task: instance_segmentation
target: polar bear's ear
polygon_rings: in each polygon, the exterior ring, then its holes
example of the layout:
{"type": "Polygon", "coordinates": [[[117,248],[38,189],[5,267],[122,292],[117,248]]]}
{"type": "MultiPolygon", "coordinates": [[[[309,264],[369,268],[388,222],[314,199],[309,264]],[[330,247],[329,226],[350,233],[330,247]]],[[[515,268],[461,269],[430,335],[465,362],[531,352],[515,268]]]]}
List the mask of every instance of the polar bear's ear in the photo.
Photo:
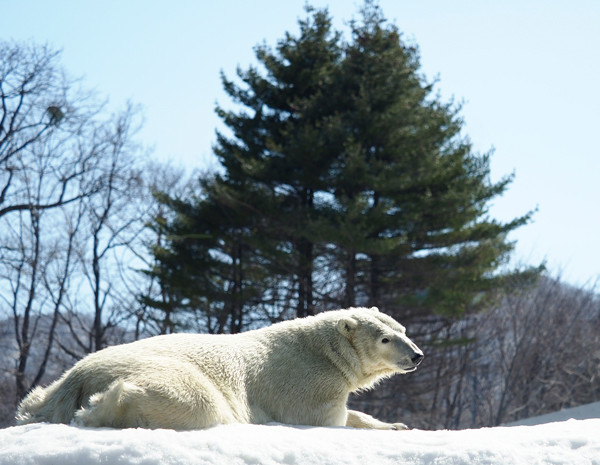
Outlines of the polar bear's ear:
{"type": "Polygon", "coordinates": [[[348,317],[346,318],[342,318],[338,321],[337,325],[338,329],[344,336],[348,337],[352,335],[359,323],[353,318],[348,317]]]}
{"type": "Polygon", "coordinates": [[[379,311],[378,307],[374,307],[376,306],[369,308],[370,311],[375,312],[379,312],[379,311]]]}

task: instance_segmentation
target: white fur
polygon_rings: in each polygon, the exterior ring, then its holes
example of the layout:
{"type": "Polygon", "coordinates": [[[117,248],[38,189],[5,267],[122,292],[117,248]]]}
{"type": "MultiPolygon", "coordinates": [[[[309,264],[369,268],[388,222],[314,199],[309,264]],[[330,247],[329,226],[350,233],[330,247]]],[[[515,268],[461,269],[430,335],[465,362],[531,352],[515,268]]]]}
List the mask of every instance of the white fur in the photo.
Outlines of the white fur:
{"type": "Polygon", "coordinates": [[[87,426],[169,428],[181,430],[198,429],[226,423],[263,423],[273,422],[320,426],[346,426],[381,429],[405,429],[405,425],[383,423],[363,413],[346,409],[348,393],[371,388],[384,377],[415,370],[411,357],[422,352],[405,334],[405,329],[394,320],[375,309],[355,308],[322,313],[316,316],[279,323],[266,328],[235,335],[176,334],[156,337],[113,347],[88,355],[47,388],[36,388],[22,401],[17,413],[18,424],[45,421],[59,423],[75,422],[87,426]]]}

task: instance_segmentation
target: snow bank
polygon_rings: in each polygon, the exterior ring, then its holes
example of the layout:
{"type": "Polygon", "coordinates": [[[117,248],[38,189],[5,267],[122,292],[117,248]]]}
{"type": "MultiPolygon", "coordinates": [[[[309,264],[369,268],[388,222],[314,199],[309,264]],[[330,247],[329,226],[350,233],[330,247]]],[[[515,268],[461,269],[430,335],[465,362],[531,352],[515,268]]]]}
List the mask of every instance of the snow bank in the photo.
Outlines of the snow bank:
{"type": "Polygon", "coordinates": [[[370,431],[341,428],[298,428],[280,425],[226,425],[202,431],[178,432],[171,430],[128,429],[124,430],[80,428],[63,425],[36,424],[9,428],[0,431],[0,465],[52,465],[125,464],[158,465],[172,464],[217,465],[275,464],[300,465],[341,464],[345,465],[426,464],[446,465],[499,464],[527,465],[540,464],[600,464],[600,419],[588,420],[574,420],[531,427],[525,426],[456,431],[370,431]]]}
{"type": "Polygon", "coordinates": [[[564,421],[570,419],[574,419],[581,420],[595,418],[600,418],[600,402],[596,402],[565,409],[555,412],[538,416],[528,418],[509,423],[504,426],[513,426],[522,425],[531,426],[560,421],[564,421]]]}

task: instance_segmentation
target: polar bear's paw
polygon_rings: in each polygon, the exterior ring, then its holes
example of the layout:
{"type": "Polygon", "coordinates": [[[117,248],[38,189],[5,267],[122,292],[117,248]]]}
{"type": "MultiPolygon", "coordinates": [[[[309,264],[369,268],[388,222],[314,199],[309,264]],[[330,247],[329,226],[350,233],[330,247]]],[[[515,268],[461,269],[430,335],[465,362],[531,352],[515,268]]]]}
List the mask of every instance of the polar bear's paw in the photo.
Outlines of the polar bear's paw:
{"type": "Polygon", "coordinates": [[[390,426],[392,426],[391,430],[409,430],[410,428],[406,425],[402,423],[394,423],[390,426]]]}

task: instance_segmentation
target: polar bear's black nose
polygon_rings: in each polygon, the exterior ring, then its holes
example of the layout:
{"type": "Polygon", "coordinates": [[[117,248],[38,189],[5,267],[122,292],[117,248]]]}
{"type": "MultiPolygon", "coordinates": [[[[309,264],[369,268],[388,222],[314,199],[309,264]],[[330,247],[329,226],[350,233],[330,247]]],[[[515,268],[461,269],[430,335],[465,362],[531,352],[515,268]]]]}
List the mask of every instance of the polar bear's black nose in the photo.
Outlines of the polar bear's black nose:
{"type": "Polygon", "coordinates": [[[415,366],[419,365],[423,359],[424,357],[425,356],[421,353],[418,353],[414,352],[416,353],[412,356],[411,360],[415,366]]]}

